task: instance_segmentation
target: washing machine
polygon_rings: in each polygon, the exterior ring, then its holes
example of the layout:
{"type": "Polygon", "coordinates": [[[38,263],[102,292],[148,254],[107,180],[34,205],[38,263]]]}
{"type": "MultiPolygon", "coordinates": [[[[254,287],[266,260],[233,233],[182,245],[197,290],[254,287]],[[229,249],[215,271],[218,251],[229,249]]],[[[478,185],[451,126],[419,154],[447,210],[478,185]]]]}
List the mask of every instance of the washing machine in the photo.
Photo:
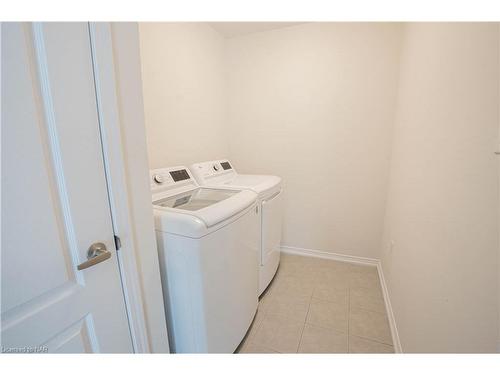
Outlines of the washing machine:
{"type": "Polygon", "coordinates": [[[223,187],[237,189],[248,189],[258,194],[258,205],[260,224],[259,247],[260,245],[259,274],[259,296],[265,290],[273,278],[279,265],[280,259],[280,246],[282,226],[283,206],[282,187],[281,178],[277,176],[267,175],[260,175],[238,174],[231,164],[228,160],[217,160],[193,164],[190,169],[197,182],[202,186],[209,187],[223,187]]]}
{"type": "Polygon", "coordinates": [[[207,188],[198,185],[187,168],[181,166],[169,168],[150,170],[152,200],[168,329],[171,351],[178,353],[233,353],[244,337],[257,311],[259,279],[258,270],[260,246],[259,242],[260,220],[257,203],[257,194],[253,191],[227,187],[207,188]]]}

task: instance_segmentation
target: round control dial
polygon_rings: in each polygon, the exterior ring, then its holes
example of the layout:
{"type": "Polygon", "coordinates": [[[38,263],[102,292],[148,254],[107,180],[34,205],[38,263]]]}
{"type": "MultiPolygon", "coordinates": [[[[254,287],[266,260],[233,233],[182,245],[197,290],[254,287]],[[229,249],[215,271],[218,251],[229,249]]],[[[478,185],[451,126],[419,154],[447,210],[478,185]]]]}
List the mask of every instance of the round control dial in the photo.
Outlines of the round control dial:
{"type": "Polygon", "coordinates": [[[213,167],[214,171],[217,171],[215,172],[219,171],[219,166],[216,164],[214,164],[213,167]]]}
{"type": "Polygon", "coordinates": [[[162,175],[157,174],[156,176],[155,174],[153,178],[155,182],[161,184],[159,183],[163,183],[164,180],[162,175]]]}

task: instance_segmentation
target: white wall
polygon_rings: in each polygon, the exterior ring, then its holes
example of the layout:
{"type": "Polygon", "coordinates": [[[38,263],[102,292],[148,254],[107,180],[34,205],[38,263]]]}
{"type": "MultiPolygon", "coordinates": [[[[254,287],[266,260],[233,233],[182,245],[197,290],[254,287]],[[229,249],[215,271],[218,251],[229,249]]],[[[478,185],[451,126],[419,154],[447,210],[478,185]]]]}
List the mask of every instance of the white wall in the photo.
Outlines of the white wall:
{"type": "Polygon", "coordinates": [[[493,153],[498,147],[498,115],[499,45],[497,24],[409,24],[406,28],[403,48],[388,204],[382,251],[383,266],[404,352],[487,352],[496,350],[498,316],[497,312],[498,280],[498,162],[493,153]],[[391,252],[390,240],[395,243],[391,252]]]}
{"type": "Polygon", "coordinates": [[[227,42],[227,54],[229,113],[228,123],[231,135],[229,157],[239,172],[277,174],[283,178],[285,191],[285,208],[283,244],[365,257],[378,257],[383,220],[389,165],[397,81],[401,25],[397,24],[309,23],[295,26],[231,38],[227,42]]]}
{"type": "Polygon", "coordinates": [[[146,126],[150,168],[180,165],[186,165],[202,160],[207,160],[227,157],[229,148],[225,129],[226,117],[224,38],[205,23],[139,23],[146,126]]]}
{"type": "Polygon", "coordinates": [[[274,173],[283,176],[286,196],[283,243],[287,245],[382,259],[404,351],[493,351],[498,338],[500,290],[498,222],[498,162],[492,154],[498,147],[499,74],[498,69],[499,43],[498,24],[359,24],[311,23],[225,39],[205,24],[167,24],[140,25],[147,132],[151,167],[228,157],[242,173],[274,173]]]}

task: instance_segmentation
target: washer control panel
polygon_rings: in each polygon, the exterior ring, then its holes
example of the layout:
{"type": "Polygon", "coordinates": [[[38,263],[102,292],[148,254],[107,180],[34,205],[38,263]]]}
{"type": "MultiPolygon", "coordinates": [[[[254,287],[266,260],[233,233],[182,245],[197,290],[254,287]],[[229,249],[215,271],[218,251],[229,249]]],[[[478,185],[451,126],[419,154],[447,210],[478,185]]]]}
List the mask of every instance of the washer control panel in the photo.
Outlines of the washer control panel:
{"type": "Polygon", "coordinates": [[[177,167],[156,169],[150,171],[150,184],[152,190],[158,190],[159,188],[170,187],[182,186],[191,183],[195,183],[194,179],[187,168],[182,166],[177,167]]]}
{"type": "Polygon", "coordinates": [[[169,173],[172,178],[174,182],[178,182],[191,179],[190,178],[190,176],[187,170],[188,169],[178,169],[180,170],[175,170],[169,171],[169,173]]]}
{"type": "Polygon", "coordinates": [[[159,174],[155,174],[153,177],[153,179],[156,183],[160,184],[164,182],[164,178],[163,175],[159,174]]]}

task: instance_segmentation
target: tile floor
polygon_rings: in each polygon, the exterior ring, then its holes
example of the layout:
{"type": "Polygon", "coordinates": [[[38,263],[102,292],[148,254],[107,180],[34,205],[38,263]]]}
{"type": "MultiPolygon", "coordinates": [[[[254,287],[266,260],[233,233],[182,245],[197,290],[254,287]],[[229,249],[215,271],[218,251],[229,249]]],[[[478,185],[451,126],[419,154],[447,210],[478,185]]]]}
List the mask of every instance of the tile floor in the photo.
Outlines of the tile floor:
{"type": "Polygon", "coordinates": [[[383,298],[376,268],[316,258],[282,254],[281,263],[275,278],[260,299],[257,314],[245,338],[237,350],[238,353],[394,353],[392,341],[383,298]]]}

